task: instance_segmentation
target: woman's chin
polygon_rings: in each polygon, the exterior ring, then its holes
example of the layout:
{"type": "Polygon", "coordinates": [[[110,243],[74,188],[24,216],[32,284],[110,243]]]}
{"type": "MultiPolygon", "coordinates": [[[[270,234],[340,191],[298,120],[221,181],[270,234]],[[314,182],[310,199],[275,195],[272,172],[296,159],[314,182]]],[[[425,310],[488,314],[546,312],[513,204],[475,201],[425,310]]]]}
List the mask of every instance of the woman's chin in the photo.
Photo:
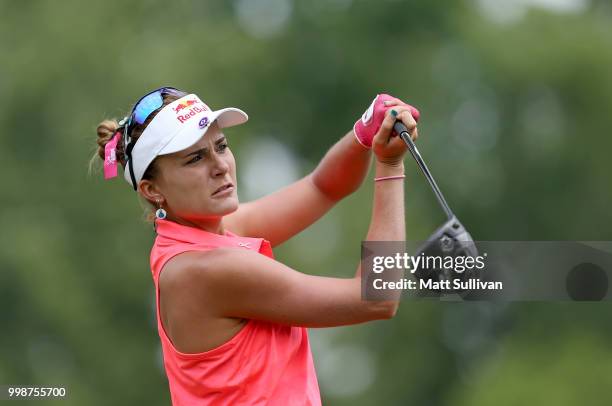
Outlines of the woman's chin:
{"type": "Polygon", "coordinates": [[[239,205],[239,201],[237,196],[232,196],[224,199],[216,204],[218,210],[214,211],[223,216],[230,214],[234,212],[238,209],[239,205]]]}

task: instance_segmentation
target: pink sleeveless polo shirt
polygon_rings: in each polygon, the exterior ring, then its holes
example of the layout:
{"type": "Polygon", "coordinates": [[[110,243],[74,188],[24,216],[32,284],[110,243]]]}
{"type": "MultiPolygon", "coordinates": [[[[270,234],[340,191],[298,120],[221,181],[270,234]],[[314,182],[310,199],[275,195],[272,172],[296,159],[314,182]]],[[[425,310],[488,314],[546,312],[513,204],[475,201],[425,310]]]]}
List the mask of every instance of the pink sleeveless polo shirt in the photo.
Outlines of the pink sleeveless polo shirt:
{"type": "Polygon", "coordinates": [[[152,247],[150,261],[156,293],[156,307],[158,331],[162,343],[163,358],[173,405],[177,406],[190,405],[321,405],[320,395],[306,328],[287,326],[256,320],[249,320],[238,333],[228,341],[215,348],[205,352],[192,354],[181,353],[173,346],[162,325],[159,308],[159,275],[165,263],[177,254],[188,251],[201,251],[224,247],[254,250],[273,259],[273,254],[270,243],[266,239],[241,237],[228,231],[223,235],[208,232],[197,228],[184,226],[172,221],[155,219],[157,236],[152,247]]]}

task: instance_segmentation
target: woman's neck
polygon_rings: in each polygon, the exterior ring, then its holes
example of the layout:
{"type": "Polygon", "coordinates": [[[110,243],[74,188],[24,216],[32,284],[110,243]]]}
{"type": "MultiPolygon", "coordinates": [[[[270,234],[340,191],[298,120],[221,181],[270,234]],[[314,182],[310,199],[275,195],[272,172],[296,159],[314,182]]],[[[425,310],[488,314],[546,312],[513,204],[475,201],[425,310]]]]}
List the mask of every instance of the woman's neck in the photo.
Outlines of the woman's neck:
{"type": "Polygon", "coordinates": [[[222,217],[210,219],[184,219],[176,217],[172,218],[169,217],[168,220],[173,221],[179,224],[196,228],[209,232],[222,235],[225,235],[225,230],[223,224],[222,217]]]}

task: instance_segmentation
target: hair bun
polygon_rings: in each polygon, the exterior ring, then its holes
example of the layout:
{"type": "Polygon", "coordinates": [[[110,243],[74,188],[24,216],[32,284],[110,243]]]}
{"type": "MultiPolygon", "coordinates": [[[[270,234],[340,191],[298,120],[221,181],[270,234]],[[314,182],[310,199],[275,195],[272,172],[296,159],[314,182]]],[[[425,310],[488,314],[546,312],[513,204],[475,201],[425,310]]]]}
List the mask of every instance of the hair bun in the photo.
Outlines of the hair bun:
{"type": "MultiPolygon", "coordinates": [[[[106,144],[110,141],[118,129],[120,128],[118,122],[115,120],[110,120],[108,119],[101,122],[97,127],[97,134],[98,136],[97,143],[99,147],[98,150],[98,155],[103,161],[105,157],[105,148],[106,144]]],[[[123,147],[123,141],[124,140],[120,139],[117,145],[116,156],[118,161],[124,166],[123,147]]]]}

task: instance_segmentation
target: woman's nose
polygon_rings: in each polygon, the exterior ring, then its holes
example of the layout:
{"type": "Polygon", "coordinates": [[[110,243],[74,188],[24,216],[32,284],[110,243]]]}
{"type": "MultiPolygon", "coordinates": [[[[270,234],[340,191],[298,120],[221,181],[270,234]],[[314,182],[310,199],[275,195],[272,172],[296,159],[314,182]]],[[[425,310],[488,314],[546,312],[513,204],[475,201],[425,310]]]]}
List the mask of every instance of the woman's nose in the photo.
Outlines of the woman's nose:
{"type": "Polygon", "coordinates": [[[213,168],[212,172],[215,177],[219,176],[224,175],[229,171],[229,165],[226,161],[221,155],[214,153],[213,155],[212,153],[213,161],[213,168]]]}

